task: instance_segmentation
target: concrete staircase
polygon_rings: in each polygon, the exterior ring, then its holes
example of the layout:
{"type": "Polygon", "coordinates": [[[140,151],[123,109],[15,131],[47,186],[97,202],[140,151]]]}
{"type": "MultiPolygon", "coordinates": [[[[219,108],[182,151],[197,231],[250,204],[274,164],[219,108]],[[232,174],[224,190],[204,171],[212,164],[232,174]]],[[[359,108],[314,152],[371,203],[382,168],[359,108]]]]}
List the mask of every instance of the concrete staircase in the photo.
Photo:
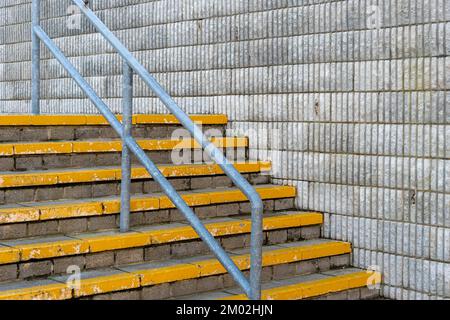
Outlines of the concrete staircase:
{"type": "MultiPolygon", "coordinates": [[[[131,233],[119,233],[117,228],[120,208],[120,159],[121,143],[102,117],[94,115],[57,115],[49,116],[7,115],[0,118],[0,299],[245,299],[232,279],[148,174],[135,160],[132,173],[131,233]]],[[[322,219],[321,213],[297,211],[294,206],[296,188],[270,184],[270,163],[247,160],[247,138],[214,138],[215,144],[224,148],[226,155],[235,162],[235,166],[256,188],[264,202],[263,299],[365,299],[377,297],[380,291],[366,287],[379,281],[379,275],[350,267],[351,244],[344,242],[320,239],[322,219]]],[[[249,270],[250,208],[247,199],[220,170],[219,166],[208,161],[179,164],[172,163],[172,152],[181,152],[196,156],[201,151],[192,139],[172,139],[172,133],[180,127],[174,117],[167,115],[134,115],[133,135],[185,199],[242,270],[249,270]]],[[[213,129],[223,134],[228,118],[222,115],[199,115],[191,117],[206,129],[213,129]]]]}

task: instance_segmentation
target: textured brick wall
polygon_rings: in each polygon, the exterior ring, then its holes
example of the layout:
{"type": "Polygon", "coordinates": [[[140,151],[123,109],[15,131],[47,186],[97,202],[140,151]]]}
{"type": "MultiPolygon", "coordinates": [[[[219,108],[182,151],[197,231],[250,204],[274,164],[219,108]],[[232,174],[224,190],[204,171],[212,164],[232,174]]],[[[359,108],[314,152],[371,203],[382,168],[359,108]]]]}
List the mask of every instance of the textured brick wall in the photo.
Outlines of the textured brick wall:
{"type": "MultiPolygon", "coordinates": [[[[230,129],[252,136],[251,156],[274,160],[274,182],[298,185],[298,208],[325,211],[324,236],[351,241],[354,246],[353,264],[360,267],[379,266],[385,275],[384,296],[401,299],[414,298],[421,299],[450,297],[450,93],[450,4],[446,0],[191,0],[91,0],[94,10],[169,91],[186,111],[193,113],[227,113],[231,120],[230,129]]],[[[68,0],[43,0],[43,27],[114,110],[120,111],[121,84],[121,61],[83,18],[78,29],[68,29],[68,0]]],[[[24,112],[29,110],[30,84],[30,0],[3,0],[0,6],[0,112],[24,112]]],[[[93,107],[45,50],[42,66],[43,112],[95,112],[93,107]]],[[[140,80],[136,79],[135,96],[136,111],[144,112],[166,112],[140,80]]]]}

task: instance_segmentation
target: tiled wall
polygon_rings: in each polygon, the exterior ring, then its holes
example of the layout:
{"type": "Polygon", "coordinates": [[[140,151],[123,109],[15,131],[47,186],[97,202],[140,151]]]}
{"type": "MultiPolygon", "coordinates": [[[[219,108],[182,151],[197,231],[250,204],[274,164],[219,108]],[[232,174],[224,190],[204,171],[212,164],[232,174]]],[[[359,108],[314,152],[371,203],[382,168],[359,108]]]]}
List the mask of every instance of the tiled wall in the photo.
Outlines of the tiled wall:
{"type": "MultiPolygon", "coordinates": [[[[230,132],[251,135],[251,156],[274,161],[274,182],[299,186],[298,208],[325,212],[324,237],[352,241],[354,248],[353,263],[359,267],[377,266],[384,274],[383,294],[388,297],[402,299],[450,298],[450,92],[450,3],[446,0],[112,0],[89,0],[96,12],[138,58],[171,93],[185,110],[191,113],[227,113],[230,118],[230,132]]],[[[42,0],[42,25],[114,111],[120,111],[121,83],[121,60],[83,18],[68,15],[70,0],[42,0]]],[[[3,0],[0,6],[0,112],[27,112],[30,108],[30,0],[3,0]]],[[[48,52],[43,51],[42,68],[42,112],[96,112],[94,108],[48,52]]],[[[140,112],[167,112],[137,77],[135,83],[135,111],[140,112]]]]}

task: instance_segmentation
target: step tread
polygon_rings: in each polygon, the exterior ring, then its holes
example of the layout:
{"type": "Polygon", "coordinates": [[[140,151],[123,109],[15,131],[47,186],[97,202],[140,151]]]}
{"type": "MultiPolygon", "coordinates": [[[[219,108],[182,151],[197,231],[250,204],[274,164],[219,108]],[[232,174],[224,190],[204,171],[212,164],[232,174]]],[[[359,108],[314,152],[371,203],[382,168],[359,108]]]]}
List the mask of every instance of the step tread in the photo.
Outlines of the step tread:
{"type": "MultiPolygon", "coordinates": [[[[52,185],[74,183],[94,182],[103,181],[116,181],[121,179],[121,167],[115,166],[100,166],[102,167],[71,169],[35,170],[22,173],[12,171],[4,172],[0,172],[0,188],[7,188],[33,186],[52,185]]],[[[219,165],[215,164],[199,163],[177,165],[171,164],[162,164],[157,166],[166,177],[178,177],[215,175],[224,174],[219,165]]],[[[233,163],[236,169],[242,173],[256,173],[270,170],[270,162],[254,161],[237,161],[233,163]]],[[[140,166],[133,166],[132,171],[132,179],[147,179],[151,176],[144,167],[140,166]]]]}
{"type": "MultiPolygon", "coordinates": [[[[345,267],[347,268],[314,273],[305,275],[295,276],[287,279],[279,280],[274,280],[262,283],[262,298],[274,300],[282,299],[295,300],[306,298],[311,298],[342,291],[365,287],[370,276],[374,276],[374,272],[368,272],[364,270],[352,267],[345,267]]],[[[232,288],[201,293],[178,297],[174,299],[187,300],[237,300],[246,299],[241,288],[232,288]]],[[[380,278],[375,275],[375,279],[380,278]]]]}
{"type": "MultiPolygon", "coordinates": [[[[0,206],[0,224],[37,221],[65,218],[83,217],[116,214],[120,212],[120,197],[116,196],[71,200],[64,200],[33,202],[4,205],[0,206]]],[[[194,191],[180,191],[179,193],[186,201],[188,205],[195,206],[247,201],[247,197],[237,188],[219,187],[208,189],[201,189],[194,191]]],[[[162,193],[154,193],[150,194],[137,194],[132,196],[131,201],[131,211],[144,211],[175,208],[175,207],[168,197],[162,193]]],[[[255,186],[255,188],[263,199],[278,199],[295,197],[296,193],[296,188],[291,186],[282,186],[265,184],[255,186]]]]}
{"type": "MultiPolygon", "coordinates": [[[[6,115],[0,115],[0,126],[39,126],[74,125],[110,125],[102,115],[73,114],[55,115],[35,115],[13,114],[6,115]]],[[[173,115],[167,114],[134,114],[132,120],[133,124],[179,124],[179,122],[173,115]]],[[[207,115],[195,114],[191,114],[190,117],[194,122],[200,122],[203,124],[227,124],[228,120],[227,116],[222,114],[207,115]]],[[[122,115],[117,115],[118,120],[122,118],[122,115]]]]}
{"type": "MultiPolygon", "coordinates": [[[[0,156],[15,156],[49,154],[91,153],[98,152],[96,153],[117,152],[122,151],[122,141],[119,139],[97,139],[99,140],[55,141],[29,142],[14,142],[0,143],[0,156]]],[[[183,139],[135,139],[144,151],[166,151],[176,149],[199,149],[200,145],[192,138],[187,138],[183,139]]],[[[248,147],[248,139],[245,137],[218,137],[210,139],[218,148],[243,148],[248,147]]]]}
{"type": "MultiPolygon", "coordinates": [[[[81,280],[78,287],[72,291],[66,284],[71,275],[50,277],[47,282],[25,281],[18,281],[0,284],[0,299],[37,299],[41,298],[56,299],[67,299],[73,296],[78,297],[130,289],[159,284],[222,274],[227,273],[219,261],[211,256],[203,256],[162,262],[134,264],[120,267],[100,269],[81,273],[81,280]]],[[[306,241],[297,242],[298,245],[288,248],[277,245],[264,247],[263,254],[263,266],[277,265],[328,256],[346,254],[351,253],[351,247],[349,243],[340,241],[328,240],[319,244],[306,241]]],[[[248,270],[250,266],[249,254],[240,255],[231,253],[232,258],[241,270],[248,270]]]]}
{"type": "MultiPolygon", "coordinates": [[[[44,259],[82,254],[102,252],[112,250],[126,249],[138,247],[199,239],[198,235],[187,222],[181,223],[177,222],[168,224],[137,227],[133,228],[127,233],[121,233],[117,230],[113,230],[64,235],[46,236],[4,241],[0,241],[0,265],[39,259],[44,259]]],[[[322,224],[323,220],[322,214],[312,212],[305,212],[287,213],[282,212],[274,214],[265,215],[262,227],[265,231],[322,224]]],[[[247,216],[233,216],[233,218],[216,218],[203,221],[208,230],[215,236],[226,236],[250,233],[251,229],[251,219],[247,216]]]]}

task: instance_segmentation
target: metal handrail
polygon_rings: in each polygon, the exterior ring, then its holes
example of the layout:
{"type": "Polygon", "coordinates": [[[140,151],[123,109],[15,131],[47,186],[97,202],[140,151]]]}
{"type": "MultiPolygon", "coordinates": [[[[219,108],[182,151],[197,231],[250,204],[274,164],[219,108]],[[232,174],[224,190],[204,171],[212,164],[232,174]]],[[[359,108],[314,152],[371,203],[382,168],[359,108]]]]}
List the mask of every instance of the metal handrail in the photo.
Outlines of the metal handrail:
{"type": "Polygon", "coordinates": [[[258,193],[216,146],[204,135],[202,131],[176,103],[171,97],[131,53],[82,0],[72,0],[96,28],[124,59],[123,96],[123,119],[121,123],[83,77],[75,68],[40,26],[40,0],[33,0],[32,6],[32,110],[34,114],[39,114],[40,96],[39,90],[40,74],[40,53],[39,46],[42,41],[109,123],[121,138],[123,150],[122,165],[123,172],[122,181],[121,208],[121,231],[128,231],[129,220],[130,176],[131,165],[129,152],[133,153],[150,174],[153,179],[161,186],[163,191],[186,218],[202,240],[205,242],[225,268],[242,288],[249,298],[256,300],[261,298],[262,241],[263,243],[262,223],[263,203],[258,193]],[[131,135],[132,98],[132,75],[133,71],[138,74],[177,119],[189,132],[214,161],[216,161],[223,171],[246,196],[251,203],[251,218],[252,222],[251,237],[251,256],[250,279],[248,280],[241,271],[174,188],[137,143],[131,135]]]}

